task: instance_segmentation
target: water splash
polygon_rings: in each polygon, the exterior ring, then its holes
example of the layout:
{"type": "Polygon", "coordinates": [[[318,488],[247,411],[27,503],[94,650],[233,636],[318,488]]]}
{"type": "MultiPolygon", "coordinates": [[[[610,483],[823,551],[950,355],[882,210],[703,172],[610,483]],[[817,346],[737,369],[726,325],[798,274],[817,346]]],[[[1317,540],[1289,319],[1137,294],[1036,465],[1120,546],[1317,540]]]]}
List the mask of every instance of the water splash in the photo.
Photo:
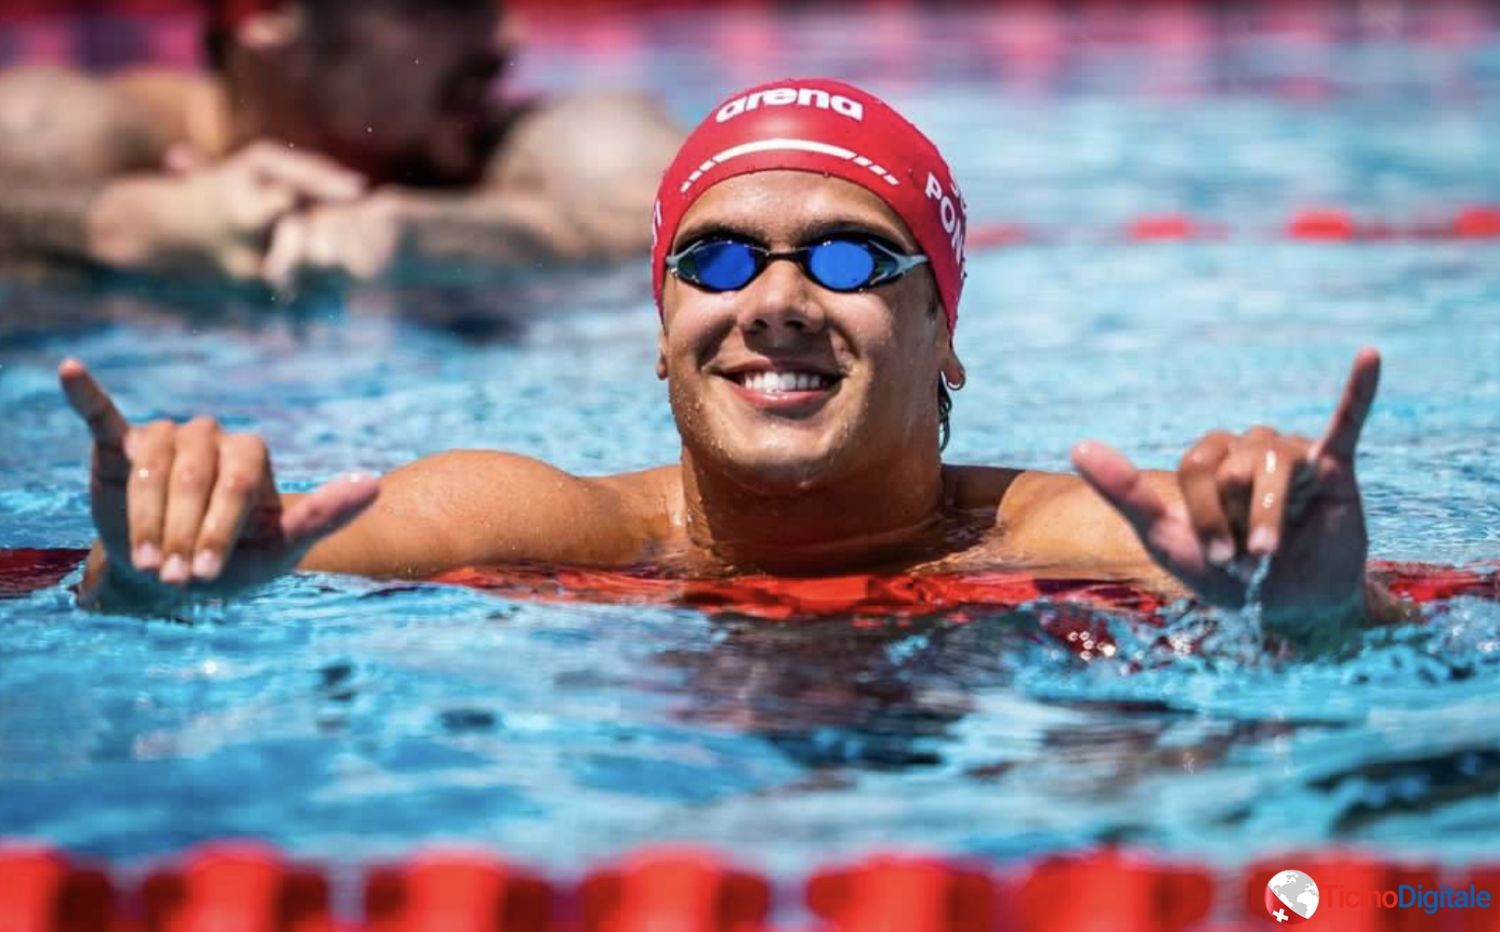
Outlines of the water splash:
{"type": "Polygon", "coordinates": [[[1236,568],[1245,585],[1244,602],[1238,610],[1222,612],[1214,634],[1205,645],[1214,655],[1239,665],[1255,666],[1265,658],[1263,617],[1264,611],[1263,589],[1272,567],[1272,555],[1268,554],[1255,559],[1242,561],[1236,568]]]}

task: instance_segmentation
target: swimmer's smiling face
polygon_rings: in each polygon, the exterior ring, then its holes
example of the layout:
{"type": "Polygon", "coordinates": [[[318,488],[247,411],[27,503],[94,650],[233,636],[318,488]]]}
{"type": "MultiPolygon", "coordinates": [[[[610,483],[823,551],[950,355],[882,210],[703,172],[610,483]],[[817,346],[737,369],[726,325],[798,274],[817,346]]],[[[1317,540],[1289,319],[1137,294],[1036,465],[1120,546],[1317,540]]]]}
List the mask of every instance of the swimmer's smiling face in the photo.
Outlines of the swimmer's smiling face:
{"type": "MultiPolygon", "coordinates": [[[[935,453],[937,441],[937,381],[943,370],[958,372],[930,270],[924,265],[893,281],[850,294],[831,291],[813,282],[795,262],[775,261],[737,292],[711,293],[668,274],[663,289],[663,325],[657,374],[668,380],[670,400],[687,456],[761,494],[796,494],[872,471],[886,471],[902,457],[935,453]]],[[[806,172],[783,170],[741,175],[717,184],[702,195],[684,216],[671,247],[673,252],[707,236],[731,235],[782,252],[818,242],[832,234],[869,235],[910,254],[922,251],[899,218],[880,198],[851,182],[806,172]]]]}

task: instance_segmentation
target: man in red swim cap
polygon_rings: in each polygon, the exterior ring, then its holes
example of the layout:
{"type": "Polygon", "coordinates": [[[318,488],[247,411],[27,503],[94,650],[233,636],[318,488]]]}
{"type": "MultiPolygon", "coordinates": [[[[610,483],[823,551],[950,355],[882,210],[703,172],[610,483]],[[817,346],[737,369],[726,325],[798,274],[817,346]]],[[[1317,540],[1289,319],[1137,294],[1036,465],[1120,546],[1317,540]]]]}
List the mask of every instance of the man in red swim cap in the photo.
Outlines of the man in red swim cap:
{"type": "Polygon", "coordinates": [[[383,478],[345,477],[299,497],[276,491],[264,445],[255,437],[223,433],[213,420],[130,426],[77,361],[62,364],[63,388],[96,437],[94,513],[101,540],[92,560],[85,593],[94,600],[179,598],[197,591],[223,594],[299,567],[382,576],[425,577],[457,566],[527,561],[608,567],[650,562],[691,573],[760,572],[807,575],[870,569],[972,569],[1026,566],[1129,578],[1229,606],[1244,600],[1247,565],[1273,554],[1263,591],[1265,619],[1305,642],[1394,615],[1401,606],[1365,577],[1366,534],[1352,456],[1378,380],[1378,355],[1361,352],[1327,435],[1315,441],[1256,428],[1242,435],[1210,432],[1189,450],[1176,473],[1143,473],[1103,444],[1081,443],[1072,453],[1080,476],[941,462],[948,391],[965,381],[952,341],[964,279],[965,201],[934,144],[883,102],[846,83],[809,79],[777,82],[738,93],[716,108],[690,136],[662,180],[654,216],[653,283],[661,318],[657,372],[665,380],[682,443],[678,463],[640,472],[584,479],[516,454],[463,451],[431,456],[383,478]]]}

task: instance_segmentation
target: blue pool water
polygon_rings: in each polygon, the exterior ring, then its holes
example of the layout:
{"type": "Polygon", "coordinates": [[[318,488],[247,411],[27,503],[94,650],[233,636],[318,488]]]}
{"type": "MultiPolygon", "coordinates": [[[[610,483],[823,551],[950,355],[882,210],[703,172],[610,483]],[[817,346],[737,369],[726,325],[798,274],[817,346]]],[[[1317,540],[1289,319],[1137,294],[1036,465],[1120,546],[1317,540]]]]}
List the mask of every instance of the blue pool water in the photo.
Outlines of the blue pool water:
{"type": "MultiPolygon", "coordinates": [[[[1034,612],[890,631],[721,621],[687,609],[515,601],[466,590],[302,575],[239,603],[172,621],[82,613],[62,585],[0,604],[0,830],[135,864],[208,838],[254,833],[302,855],[360,861],[440,840],[469,840],[560,871],[663,838],[710,841],[774,872],[791,872],[881,844],[1012,858],[1115,839],[1220,863],[1331,840],[1461,863],[1500,856],[1500,605],[1458,600],[1425,625],[1374,635],[1356,657],[1319,661],[1161,656],[1125,618],[1111,621],[1122,654],[1087,664],[1039,635],[1034,612]]],[[[1290,209],[1332,202],[1398,220],[1500,196],[1500,38],[1492,32],[1457,48],[1380,36],[1314,48],[1251,32],[1233,35],[1215,64],[1157,48],[1078,45],[1043,88],[1001,69],[966,13],[921,20],[940,63],[881,78],[880,29],[850,38],[827,13],[797,20],[803,31],[755,68],[695,48],[687,25],[664,23],[639,58],[591,59],[572,46],[541,47],[521,72],[537,88],[596,78],[657,88],[686,121],[735,84],[783,73],[832,71],[886,92],[948,150],[978,223],[1017,220],[1054,232],[1052,241],[975,253],[957,339],[971,382],[957,399],[950,459],[1061,469],[1074,439],[1100,436],[1151,466],[1167,467],[1202,430],[1264,423],[1320,431],[1359,345],[1383,349],[1386,375],[1359,461],[1376,557],[1455,563],[1500,560],[1500,246],[1462,242],[1292,243],[1274,235],[1290,209]],[[1185,208],[1235,230],[1224,242],[1126,245],[1109,232],[1140,212],[1185,208]],[[1293,77],[1328,88],[1316,101],[1276,90],[1293,77]]],[[[383,470],[438,449],[468,446],[514,449],[587,474],[633,469],[673,458],[675,435],[657,379],[648,271],[640,265],[473,289],[374,291],[261,310],[221,295],[0,288],[0,546],[83,546],[88,540],[84,434],[56,392],[52,368],[65,353],[85,358],[135,419],[211,412],[269,439],[284,485],[303,488],[345,469],[383,470]]]]}

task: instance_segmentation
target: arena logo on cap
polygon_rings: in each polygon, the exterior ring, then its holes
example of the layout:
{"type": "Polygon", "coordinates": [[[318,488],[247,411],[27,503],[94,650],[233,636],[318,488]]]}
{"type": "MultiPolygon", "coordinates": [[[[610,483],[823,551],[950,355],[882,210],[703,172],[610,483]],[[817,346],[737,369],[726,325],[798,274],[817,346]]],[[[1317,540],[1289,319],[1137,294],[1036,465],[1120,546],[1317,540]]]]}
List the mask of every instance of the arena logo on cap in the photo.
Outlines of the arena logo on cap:
{"type": "Polygon", "coordinates": [[[833,111],[856,121],[863,121],[864,108],[861,103],[846,96],[815,88],[780,87],[755,92],[733,99],[721,106],[715,115],[716,122],[724,123],[745,112],[755,110],[762,106],[772,107],[793,105],[833,111]]]}
{"type": "Polygon", "coordinates": [[[1295,924],[1311,919],[1319,906],[1319,889],[1310,876],[1297,870],[1285,869],[1272,876],[1266,885],[1264,899],[1267,911],[1278,924],[1295,924]]]}

